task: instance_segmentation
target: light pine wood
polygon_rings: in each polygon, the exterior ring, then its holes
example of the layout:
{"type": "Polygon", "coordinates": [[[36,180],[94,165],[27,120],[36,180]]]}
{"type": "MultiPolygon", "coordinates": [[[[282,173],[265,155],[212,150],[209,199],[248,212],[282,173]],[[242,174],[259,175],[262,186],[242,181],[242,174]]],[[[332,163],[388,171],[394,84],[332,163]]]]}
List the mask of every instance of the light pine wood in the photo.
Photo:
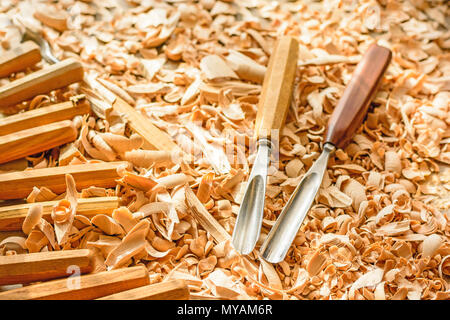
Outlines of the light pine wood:
{"type": "Polygon", "coordinates": [[[57,122],[16,132],[0,137],[0,163],[4,163],[48,150],[55,147],[74,141],[77,137],[77,131],[71,120],[65,120],[63,121],[57,122]]]}
{"type": "Polygon", "coordinates": [[[32,66],[41,61],[40,49],[38,45],[32,41],[27,41],[3,53],[0,57],[0,78],[5,77],[13,73],[24,70],[27,68],[32,66]]]}
{"type": "Polygon", "coordinates": [[[19,172],[13,172],[0,174],[0,200],[15,199],[21,199],[27,197],[34,187],[46,187],[58,195],[66,191],[65,174],[71,174],[75,180],[78,191],[91,186],[103,187],[107,188],[116,186],[116,179],[120,179],[116,169],[122,165],[128,166],[128,162],[119,161],[117,162],[91,163],[38,169],[32,169],[19,172]]]}
{"type": "Polygon", "coordinates": [[[181,280],[172,280],[170,281],[163,282],[124,291],[111,295],[100,298],[98,300],[189,300],[189,290],[187,285],[185,281],[181,280]]]}
{"type": "Polygon", "coordinates": [[[158,128],[147,118],[142,114],[137,111],[131,106],[119,97],[118,96],[112,106],[114,110],[125,115],[131,129],[143,137],[144,141],[144,149],[173,151],[181,151],[181,149],[177,146],[169,135],[158,128]]]}
{"type": "Polygon", "coordinates": [[[69,17],[67,12],[63,11],[45,10],[45,7],[39,9],[34,12],[33,16],[45,25],[50,27],[61,32],[63,32],[68,29],[67,21],[69,17]]]}
{"type": "Polygon", "coordinates": [[[69,276],[73,274],[73,270],[69,267],[76,266],[81,274],[90,273],[94,267],[94,261],[93,252],[88,249],[80,249],[78,250],[71,250],[44,252],[12,255],[8,256],[0,256],[0,285],[5,285],[22,283],[23,284],[38,281],[42,281],[69,276]]]}
{"type": "Polygon", "coordinates": [[[215,240],[219,243],[230,239],[231,237],[218,221],[208,212],[204,206],[197,197],[191,188],[187,184],[185,187],[186,201],[186,205],[190,210],[193,216],[205,230],[209,232],[215,240]]]}
{"type": "MultiPolygon", "coordinates": [[[[231,239],[231,236],[223,227],[208,211],[205,207],[200,201],[188,184],[185,187],[185,193],[186,197],[185,201],[188,209],[194,218],[214,239],[216,243],[220,243],[231,239]]],[[[255,263],[244,256],[241,257],[248,270],[253,274],[257,274],[258,270],[257,266],[255,266],[255,263]]],[[[246,279],[252,279],[251,277],[247,276],[246,279]]]]}
{"type": "Polygon", "coordinates": [[[20,159],[14,160],[13,161],[2,164],[0,164],[0,172],[20,171],[25,170],[28,166],[28,162],[25,157],[20,159]]]}
{"type": "Polygon", "coordinates": [[[78,277],[70,277],[63,279],[49,281],[3,292],[0,292],[0,300],[86,300],[95,299],[139,287],[149,285],[149,276],[145,266],[137,266],[85,275],[78,277]]]}
{"type": "MultiPolygon", "coordinates": [[[[101,119],[107,119],[113,109],[112,110],[112,105],[104,98],[102,98],[92,90],[88,87],[82,85],[80,89],[86,96],[86,99],[90,102],[92,111],[95,115],[101,119]]],[[[85,77],[84,81],[85,81],[89,78],[85,77]]],[[[89,80],[92,82],[95,80],[89,80]]]]}
{"type": "Polygon", "coordinates": [[[293,86],[297,67],[298,52],[299,50],[298,43],[293,37],[281,37],[277,42],[270,58],[267,71],[264,78],[263,86],[259,102],[255,125],[256,131],[258,138],[271,137],[272,130],[280,130],[285,120],[291,100],[293,90],[293,86]]]}
{"type": "Polygon", "coordinates": [[[40,94],[47,93],[53,90],[58,89],[79,81],[83,80],[83,68],[80,62],[72,58],[70,58],[29,74],[24,77],[11,82],[0,88],[0,107],[7,107],[16,104],[40,94]]]}
{"type": "Polygon", "coordinates": [[[59,156],[58,161],[59,166],[65,166],[69,164],[75,157],[80,157],[78,158],[83,159],[84,157],[79,150],[75,147],[73,143],[70,143],[61,148],[60,147],[60,152],[59,156]]]}
{"type": "Polygon", "coordinates": [[[110,111],[106,106],[111,105],[113,110],[120,114],[124,115],[131,129],[140,135],[144,140],[143,149],[170,151],[174,151],[183,152],[167,133],[163,132],[158,128],[147,118],[124,100],[109,90],[98,81],[88,76],[84,76],[84,82],[88,88],[84,87],[83,90],[92,104],[93,110],[99,117],[105,117],[110,111]],[[98,97],[101,97],[104,101],[100,103],[98,97]]]}
{"type": "Polygon", "coordinates": [[[18,131],[32,128],[38,126],[36,125],[42,126],[47,124],[64,120],[70,120],[77,115],[82,115],[90,113],[90,104],[83,98],[80,102],[74,102],[70,101],[56,104],[17,114],[0,119],[0,136],[10,134],[18,131]]]}
{"type": "MultiPolygon", "coordinates": [[[[119,207],[119,197],[96,197],[94,198],[82,198],[78,199],[77,214],[89,217],[99,214],[111,215],[113,211],[119,207]]],[[[22,204],[0,207],[0,231],[20,231],[24,220],[27,214],[29,209],[33,204],[31,203],[25,203],[27,204],[22,204]]],[[[51,218],[51,212],[54,205],[58,203],[58,201],[48,201],[39,203],[43,208],[43,218],[50,222],[53,222],[51,218]]]]}
{"type": "Polygon", "coordinates": [[[21,231],[2,231],[4,232],[0,232],[0,242],[1,242],[7,238],[12,237],[22,237],[26,238],[28,236],[21,231]]]}

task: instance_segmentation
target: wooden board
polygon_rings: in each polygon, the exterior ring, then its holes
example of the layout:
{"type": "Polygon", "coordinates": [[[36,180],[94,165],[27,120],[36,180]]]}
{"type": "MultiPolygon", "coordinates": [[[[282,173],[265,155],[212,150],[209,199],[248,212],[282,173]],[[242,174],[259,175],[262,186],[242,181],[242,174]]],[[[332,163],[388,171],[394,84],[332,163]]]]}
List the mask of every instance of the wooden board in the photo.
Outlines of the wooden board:
{"type": "MultiPolygon", "coordinates": [[[[77,214],[89,217],[98,214],[105,214],[110,216],[112,214],[113,210],[119,207],[119,197],[96,197],[94,198],[82,198],[78,199],[77,214]]],[[[29,209],[33,204],[31,203],[25,203],[27,204],[22,204],[0,207],[0,231],[20,231],[24,220],[27,214],[29,209]]],[[[43,208],[43,218],[52,223],[51,215],[51,211],[54,205],[58,203],[58,201],[47,201],[45,202],[40,202],[43,208]]]]}
{"type": "Polygon", "coordinates": [[[4,256],[0,256],[0,285],[4,285],[42,281],[59,278],[72,275],[74,271],[72,267],[76,267],[78,272],[82,274],[91,272],[94,267],[94,261],[93,252],[88,249],[81,249],[77,250],[71,250],[44,252],[4,256]]]}
{"type": "Polygon", "coordinates": [[[18,131],[32,128],[38,125],[40,126],[64,120],[70,120],[77,115],[82,115],[90,113],[90,105],[84,98],[83,101],[75,102],[70,101],[56,104],[13,115],[0,119],[0,136],[10,134],[18,131]]]}
{"type": "Polygon", "coordinates": [[[24,70],[27,68],[32,66],[41,61],[40,49],[38,45],[32,41],[27,41],[3,53],[0,57],[0,78],[5,77],[13,73],[24,70]]]}
{"type": "Polygon", "coordinates": [[[149,278],[147,270],[144,266],[138,266],[85,275],[78,277],[73,276],[66,279],[54,280],[11,290],[0,293],[0,300],[86,300],[95,299],[138,287],[144,286],[149,284],[149,278]]]}
{"type": "Polygon", "coordinates": [[[188,208],[192,215],[206,231],[208,231],[217,242],[218,243],[231,239],[231,237],[219,222],[208,212],[204,206],[197,197],[191,188],[187,184],[185,187],[186,200],[185,201],[188,208]]]}
{"type": "Polygon", "coordinates": [[[100,298],[98,300],[185,300],[189,299],[189,290],[187,284],[182,280],[172,280],[168,281],[154,284],[129,290],[118,293],[100,298]]]}
{"type": "Polygon", "coordinates": [[[4,163],[38,153],[46,151],[50,149],[76,140],[77,136],[77,131],[71,120],[65,120],[16,132],[0,137],[0,163],[4,163]]]}
{"type": "Polygon", "coordinates": [[[132,130],[142,136],[144,140],[144,149],[174,151],[182,151],[175,143],[169,135],[158,128],[147,118],[136,110],[122,99],[117,97],[115,102],[112,105],[113,109],[119,113],[124,114],[125,118],[129,121],[129,125],[132,130]]]}
{"type": "Polygon", "coordinates": [[[83,68],[80,62],[72,58],[70,58],[44,68],[40,70],[29,74],[19,79],[13,81],[1,87],[0,88],[0,108],[17,104],[25,100],[30,99],[40,94],[47,93],[53,90],[58,89],[79,81],[83,80],[83,68]]]}
{"type": "MultiPolygon", "coordinates": [[[[144,140],[143,148],[152,150],[181,151],[181,150],[168,134],[156,127],[151,121],[122,99],[113,93],[92,77],[86,76],[84,80],[86,84],[91,90],[91,94],[87,94],[88,99],[93,99],[92,103],[96,105],[93,95],[97,95],[102,98],[105,105],[111,105],[113,110],[122,115],[127,120],[129,125],[132,130],[140,135],[144,140]]],[[[100,116],[107,111],[99,111],[99,116],[100,116]]],[[[105,109],[104,107],[99,109],[105,109]]]]}
{"type": "Polygon", "coordinates": [[[0,200],[17,199],[21,199],[27,197],[34,187],[47,187],[55,193],[60,194],[66,191],[65,175],[70,174],[74,177],[78,191],[79,190],[93,186],[109,188],[116,186],[116,181],[119,177],[117,170],[118,167],[124,165],[128,166],[128,163],[123,161],[113,162],[91,163],[84,164],[26,170],[21,172],[13,172],[0,174],[0,200]]]}

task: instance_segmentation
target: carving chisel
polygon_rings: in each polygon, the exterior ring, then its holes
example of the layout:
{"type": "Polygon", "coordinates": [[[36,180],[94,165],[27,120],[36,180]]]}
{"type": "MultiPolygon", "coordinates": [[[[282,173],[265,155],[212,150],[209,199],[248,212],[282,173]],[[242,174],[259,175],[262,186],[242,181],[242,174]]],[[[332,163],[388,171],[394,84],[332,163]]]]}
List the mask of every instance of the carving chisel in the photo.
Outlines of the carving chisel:
{"type": "Polygon", "coordinates": [[[237,219],[233,234],[232,243],[236,250],[243,254],[249,254],[253,249],[259,237],[263,216],[266,185],[268,168],[272,145],[270,140],[277,137],[286,117],[291,100],[298,56],[298,43],[294,38],[285,36],[279,39],[270,58],[268,68],[264,80],[255,125],[258,149],[237,219]]]}
{"type": "Polygon", "coordinates": [[[373,43],[357,66],[351,80],[343,94],[329,120],[324,141],[323,152],[302,179],[291,196],[261,247],[261,254],[264,259],[272,263],[281,262],[285,257],[291,244],[295,238],[299,229],[311,206],[322,182],[330,154],[337,148],[343,149],[350,141],[357,130],[361,125],[366,114],[371,101],[375,95],[378,86],[391,60],[391,50],[373,43]]]}

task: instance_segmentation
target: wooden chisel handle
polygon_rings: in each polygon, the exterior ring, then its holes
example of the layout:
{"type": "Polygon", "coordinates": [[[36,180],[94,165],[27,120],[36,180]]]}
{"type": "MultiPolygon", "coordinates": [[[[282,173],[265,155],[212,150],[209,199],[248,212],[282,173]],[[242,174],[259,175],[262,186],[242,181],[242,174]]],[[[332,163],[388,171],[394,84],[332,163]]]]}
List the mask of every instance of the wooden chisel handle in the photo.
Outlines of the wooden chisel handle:
{"type": "Polygon", "coordinates": [[[0,77],[5,77],[15,72],[21,71],[38,63],[41,59],[40,49],[37,44],[31,41],[26,41],[18,46],[11,49],[3,54],[0,58],[0,77]]]}
{"type": "Polygon", "coordinates": [[[293,37],[284,36],[278,40],[272,53],[269,62],[267,71],[264,78],[263,86],[259,102],[255,125],[257,134],[259,138],[270,138],[272,130],[280,130],[285,120],[291,100],[297,63],[299,47],[297,42],[293,37]]]}
{"type": "Polygon", "coordinates": [[[11,106],[40,94],[47,93],[53,90],[58,89],[79,81],[83,80],[83,68],[80,62],[72,58],[67,59],[44,68],[36,72],[29,74],[22,78],[16,80],[0,88],[0,108],[11,106]]]}
{"type": "Polygon", "coordinates": [[[70,276],[73,272],[72,267],[76,267],[81,274],[92,272],[94,265],[94,259],[93,252],[87,249],[81,249],[79,250],[70,250],[21,254],[6,256],[0,256],[0,285],[4,285],[35,282],[36,281],[42,281],[70,276]]]}
{"type": "Polygon", "coordinates": [[[339,148],[344,148],[351,139],[356,131],[360,126],[366,114],[371,101],[375,95],[379,84],[391,60],[391,50],[376,44],[372,44],[357,66],[350,81],[329,120],[325,137],[325,142],[329,142],[339,148]]]}

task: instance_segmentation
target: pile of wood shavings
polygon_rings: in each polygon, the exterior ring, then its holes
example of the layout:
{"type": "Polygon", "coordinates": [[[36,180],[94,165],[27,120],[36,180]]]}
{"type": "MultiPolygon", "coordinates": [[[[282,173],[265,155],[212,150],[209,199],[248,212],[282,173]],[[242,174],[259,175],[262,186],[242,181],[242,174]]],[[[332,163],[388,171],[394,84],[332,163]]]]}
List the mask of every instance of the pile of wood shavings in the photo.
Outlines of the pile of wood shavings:
{"type": "MultiPolygon", "coordinates": [[[[110,90],[128,102],[174,139],[184,152],[195,155],[194,165],[168,164],[172,154],[140,150],[142,141],[128,130],[125,118],[115,114],[106,120],[93,117],[74,119],[80,131],[80,139],[71,146],[79,151],[70,163],[124,159],[132,163],[134,167],[120,169],[121,178],[115,191],[92,187],[81,192],[78,197],[119,195],[123,205],[112,216],[98,215],[90,219],[75,214],[77,196],[70,175],[66,194],[57,195],[48,190],[36,188],[27,200],[31,202],[62,199],[54,211],[54,226],[35,219],[23,228],[28,234],[7,250],[13,239],[2,243],[4,254],[89,247],[98,252],[99,266],[97,271],[145,263],[154,282],[180,278],[189,282],[192,296],[231,299],[450,299],[449,163],[450,33],[448,27],[449,8],[444,1],[405,0],[268,2],[259,0],[221,1],[72,1],[41,1],[46,9],[26,1],[2,1],[0,9],[0,28],[3,49],[11,48],[20,41],[20,34],[8,21],[18,15],[29,24],[42,30],[59,58],[76,57],[82,60],[88,72],[110,90]],[[319,194],[284,261],[274,266],[258,258],[257,251],[244,258],[234,251],[229,241],[254,155],[251,140],[259,95],[267,63],[276,38],[283,34],[294,36],[301,45],[293,103],[280,138],[278,161],[271,164],[262,234],[258,249],[293,190],[320,153],[326,123],[361,56],[373,41],[392,49],[393,59],[364,124],[346,149],[337,151],[331,158],[319,194]],[[233,157],[227,157],[224,145],[232,151],[233,157]]],[[[55,166],[57,157],[50,152],[31,162],[33,166],[55,166]]],[[[29,213],[29,217],[40,217],[38,203],[29,213]]],[[[29,101],[20,108],[32,107],[29,101]]]]}

